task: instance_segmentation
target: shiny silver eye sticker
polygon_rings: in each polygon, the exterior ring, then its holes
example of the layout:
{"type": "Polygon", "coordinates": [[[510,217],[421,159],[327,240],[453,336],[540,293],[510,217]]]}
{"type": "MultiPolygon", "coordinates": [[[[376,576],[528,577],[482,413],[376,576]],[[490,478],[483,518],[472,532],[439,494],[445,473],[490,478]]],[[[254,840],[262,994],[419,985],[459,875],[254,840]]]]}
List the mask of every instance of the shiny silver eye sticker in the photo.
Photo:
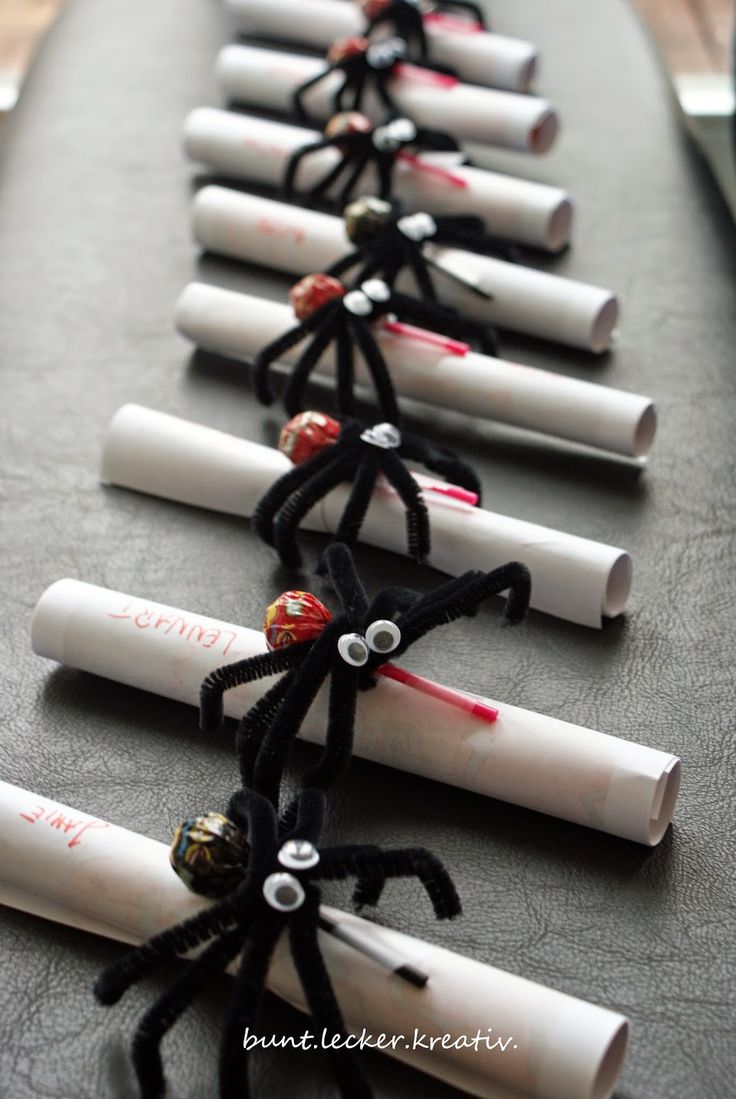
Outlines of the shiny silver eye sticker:
{"type": "Polygon", "coordinates": [[[369,316],[372,312],[373,308],[373,304],[370,298],[361,290],[353,290],[343,296],[342,301],[344,307],[349,312],[357,316],[369,316]]]}
{"type": "Polygon", "coordinates": [[[341,636],[338,640],[337,646],[339,654],[345,662],[353,666],[358,667],[363,666],[367,661],[369,657],[369,647],[364,637],[357,633],[349,633],[341,636]]]}
{"type": "Polygon", "coordinates": [[[375,446],[385,449],[392,449],[401,446],[401,434],[395,426],[387,422],[383,422],[365,430],[360,435],[361,440],[375,446]]]}
{"type": "Polygon", "coordinates": [[[385,302],[389,300],[391,296],[391,291],[388,285],[382,280],[376,278],[367,280],[361,284],[361,290],[372,302],[385,302]]]}
{"type": "Polygon", "coordinates": [[[287,912],[293,911],[301,907],[305,899],[304,889],[299,881],[293,874],[276,872],[269,875],[263,883],[263,895],[270,906],[278,911],[287,912]]]}
{"type": "Polygon", "coordinates": [[[302,870],[311,868],[319,862],[319,853],[313,844],[306,840],[290,839],[282,846],[278,854],[278,860],[280,864],[291,870],[302,870]]]}
{"type": "Polygon", "coordinates": [[[389,653],[397,648],[401,640],[401,632],[395,623],[389,620],[377,620],[369,625],[365,635],[368,646],[376,653],[389,653]]]}

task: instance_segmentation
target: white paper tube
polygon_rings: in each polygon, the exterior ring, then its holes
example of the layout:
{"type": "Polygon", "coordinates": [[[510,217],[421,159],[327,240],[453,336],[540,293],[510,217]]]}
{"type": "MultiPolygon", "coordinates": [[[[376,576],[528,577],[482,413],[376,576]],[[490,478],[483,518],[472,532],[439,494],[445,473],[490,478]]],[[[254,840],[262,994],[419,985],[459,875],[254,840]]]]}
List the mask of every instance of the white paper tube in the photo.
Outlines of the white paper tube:
{"type": "MultiPolygon", "coordinates": [[[[546,153],[554,143],[558,130],[558,118],[551,104],[542,98],[460,83],[435,83],[423,76],[398,75],[390,81],[390,92],[398,108],[419,125],[449,132],[459,140],[538,154],[546,153]]],[[[264,109],[283,111],[291,109],[291,97],[296,88],[325,68],[326,62],[316,58],[250,46],[228,45],[219,52],[216,63],[216,79],[221,90],[227,98],[264,109]]],[[[332,96],[343,76],[333,72],[304,96],[304,102],[314,116],[325,120],[333,114],[332,96]]],[[[365,96],[365,112],[377,121],[385,117],[386,109],[374,94],[365,96]]]]}
{"type": "MultiPolygon", "coordinates": [[[[490,724],[435,698],[382,677],[374,689],[358,696],[354,749],[358,756],[653,846],[660,841],[672,817],[679,784],[680,762],[675,756],[499,702],[482,698],[500,712],[496,721],[490,724]]],[[[264,633],[66,578],[50,586],[38,602],[32,622],[32,645],[36,654],[106,678],[197,706],[200,683],[215,667],[266,651],[264,633]]],[[[239,719],[273,682],[266,678],[226,693],[225,713],[239,719]]],[[[326,726],[326,692],[322,690],[299,735],[312,742],[322,743],[326,726]]]]}
{"type": "MultiPolygon", "coordinates": [[[[475,214],[483,218],[490,232],[500,237],[555,252],[569,243],[572,225],[573,210],[570,198],[562,189],[468,166],[453,165],[451,174],[465,181],[466,187],[453,186],[445,179],[417,168],[408,162],[398,161],[394,171],[394,192],[406,210],[425,210],[437,214],[475,214]]],[[[278,187],[283,179],[289,156],[299,149],[322,138],[317,131],[236,112],[205,107],[193,110],[185,120],[183,136],[185,150],[190,158],[221,174],[278,187]]],[[[341,153],[331,148],[311,154],[302,161],[297,178],[298,187],[308,188],[329,172],[340,161],[341,153]]],[[[368,168],[354,193],[374,194],[377,186],[375,170],[368,168]]],[[[340,188],[336,185],[330,193],[336,195],[340,188]]]]}
{"type": "MultiPolygon", "coordinates": [[[[631,587],[632,561],[624,550],[491,512],[426,492],[432,527],[431,565],[454,576],[469,568],[488,571],[510,560],[522,560],[532,572],[532,607],[585,626],[600,628],[602,615],[612,617],[624,611],[631,587]]],[[[103,481],[191,505],[247,517],[276,478],[292,467],[287,457],[280,451],[136,405],[127,405],[118,410],[111,423],[106,440],[101,473],[103,481]]],[[[405,554],[405,520],[402,506],[392,493],[377,490],[361,529],[361,541],[405,554]]],[[[334,533],[350,492],[346,483],[333,490],[304,520],[303,528],[334,533]]]]}
{"type": "MultiPolygon", "coordinates": [[[[644,458],[652,445],[656,429],[656,412],[649,398],[472,352],[463,355],[376,327],[374,333],[400,395],[479,418],[506,423],[632,457],[644,458]]],[[[192,283],[182,293],[175,308],[178,331],[203,348],[251,362],[262,348],[296,323],[291,306],[201,283],[192,283]]],[[[334,374],[334,357],[326,353],[317,365],[321,374],[334,374]]],[[[359,385],[369,388],[371,381],[361,358],[356,374],[359,385]]],[[[299,346],[285,356],[282,364],[293,362],[299,355],[299,346]]]]}
{"type": "MultiPolygon", "coordinates": [[[[391,1055],[472,1095],[492,1099],[608,1099],[620,1074],[626,1050],[629,1023],[623,1016],[339,910],[325,908],[330,917],[375,944],[377,951],[396,953],[431,975],[424,989],[413,988],[334,937],[320,932],[320,944],[349,1032],[399,1036],[391,1055]],[[479,1034],[507,1047],[468,1049],[412,1049],[415,1028],[428,1037],[448,1035],[448,1042],[479,1034]]],[[[201,910],[209,903],[188,890],[170,867],[166,845],[3,781],[0,785],[0,903],[136,945],[201,910]]],[[[268,976],[268,988],[300,1010],[307,1010],[285,936],[278,943],[268,976]]]]}
{"type": "MultiPolygon", "coordinates": [[[[462,28],[453,29],[453,20],[444,24],[428,21],[425,26],[431,59],[454,70],[461,80],[516,92],[527,92],[536,73],[537,61],[537,48],[530,42],[493,33],[481,32],[470,33],[462,28]]],[[[361,35],[367,23],[357,4],[338,0],[225,0],[236,29],[245,33],[326,50],[336,39],[361,35]]]]}
{"type": "MultiPolygon", "coordinates": [[[[505,328],[599,353],[609,347],[618,316],[618,300],[610,291],[516,264],[452,248],[433,248],[435,260],[492,296],[489,301],[433,267],[433,276],[442,300],[461,309],[469,317],[505,328]]],[[[275,268],[297,276],[323,271],[354,248],[345,235],[344,219],[221,187],[208,186],[199,191],[193,202],[193,231],[198,242],[205,248],[230,257],[275,268]]],[[[405,272],[398,281],[398,288],[417,294],[410,275],[405,272]]]]}

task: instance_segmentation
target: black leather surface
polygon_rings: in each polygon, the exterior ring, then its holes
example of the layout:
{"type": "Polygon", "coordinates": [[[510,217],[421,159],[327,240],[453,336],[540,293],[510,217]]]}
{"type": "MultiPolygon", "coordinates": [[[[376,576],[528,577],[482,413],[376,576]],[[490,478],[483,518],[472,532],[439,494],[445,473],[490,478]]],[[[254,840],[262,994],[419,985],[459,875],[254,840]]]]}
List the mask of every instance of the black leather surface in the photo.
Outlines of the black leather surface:
{"type": "MultiPolygon", "coordinates": [[[[465,918],[449,927],[434,924],[413,885],[389,889],[382,917],[432,940],[630,1015],[634,1030],[618,1099],[726,1099],[734,1093],[733,676],[734,393],[734,233],[705,171],[680,137],[667,90],[642,31],[623,0],[494,1],[498,29],[535,38],[544,50],[543,90],[560,106],[565,129],[555,154],[541,161],[494,154],[494,164],[570,187],[579,205],[575,247],[555,268],[622,292],[624,321],[614,354],[597,359],[513,337],[504,343],[510,357],[655,396],[662,422],[650,468],[644,471],[485,424],[460,436],[461,419],[432,412],[416,420],[478,463],[492,508],[627,547],[635,556],[636,582],[630,612],[599,634],[535,614],[520,630],[499,632],[496,607],[422,645],[413,666],[466,687],[682,755],[685,777],[674,829],[654,851],[359,761],[335,799],[335,836],[429,845],[448,861],[465,901],[465,918]]],[[[5,620],[3,632],[1,777],[161,839],[192,808],[223,803],[235,779],[229,746],[199,739],[194,711],[72,671],[55,669],[30,653],[28,631],[33,604],[46,585],[65,574],[251,624],[282,586],[270,554],[240,521],[98,486],[97,467],[104,427],[119,404],[131,400],[272,442],[280,416],[258,410],[237,368],[196,355],[171,331],[172,302],[197,269],[186,223],[192,173],[179,154],[179,127],[188,108],[218,99],[210,78],[214,52],[227,35],[216,0],[71,0],[35,67],[19,108],[3,126],[0,206],[5,620]]],[[[117,946],[10,911],[1,911],[0,1090],[11,1099],[124,1099],[132,1095],[126,1043],[150,990],[135,989],[114,1012],[95,1007],[89,989],[100,966],[120,954],[117,946]]],[[[212,1096],[223,982],[166,1042],[172,1095],[178,1099],[212,1096]]],[[[330,1094],[329,1077],[316,1057],[281,1053],[257,1058],[259,1096],[330,1094]]],[[[375,1054],[367,1059],[381,1099],[449,1099],[455,1092],[375,1054]]],[[[285,280],[207,260],[199,273],[225,284],[282,295],[285,280]]],[[[387,554],[360,552],[367,577],[429,586],[433,576],[387,554]]],[[[298,1015],[270,1001],[266,1027],[298,1027],[298,1015]]]]}

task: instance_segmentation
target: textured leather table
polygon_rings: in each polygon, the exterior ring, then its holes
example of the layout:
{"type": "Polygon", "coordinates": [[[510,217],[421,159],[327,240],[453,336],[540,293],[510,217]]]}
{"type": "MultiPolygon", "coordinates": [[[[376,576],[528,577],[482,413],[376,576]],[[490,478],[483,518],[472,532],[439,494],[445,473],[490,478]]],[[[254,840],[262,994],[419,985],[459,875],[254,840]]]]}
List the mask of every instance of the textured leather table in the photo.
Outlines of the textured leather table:
{"type": "MultiPolygon", "coordinates": [[[[662,422],[650,467],[645,470],[485,424],[462,435],[462,454],[478,463],[491,508],[630,548],[637,578],[629,614],[597,633],[534,613],[518,631],[499,631],[497,606],[418,648],[412,666],[463,686],[682,755],[685,775],[674,827],[655,851],[357,760],[334,801],[333,830],[339,838],[427,844],[451,866],[465,903],[465,917],[451,926],[435,924],[414,883],[389,889],[380,917],[432,940],[627,1014],[634,1028],[618,1099],[725,1099],[734,1094],[734,758],[733,623],[736,605],[733,562],[735,389],[734,233],[706,172],[679,135],[665,86],[642,30],[623,0],[494,1],[498,29],[535,38],[544,52],[543,89],[560,107],[565,129],[554,155],[539,161],[498,154],[495,164],[571,188],[579,207],[575,248],[552,266],[622,293],[625,316],[615,352],[599,359],[515,337],[504,341],[508,357],[655,396],[662,422]]],[[[66,575],[253,624],[283,584],[271,555],[241,521],[99,486],[97,468],[104,427],[119,404],[131,400],[272,443],[280,414],[257,409],[240,368],[192,352],[171,330],[173,300],[198,269],[186,224],[193,175],[179,153],[179,130],[186,110],[218,99],[210,78],[214,53],[227,34],[216,0],[71,0],[42,52],[16,113],[3,127],[0,208],[5,624],[2,637],[2,778],[162,839],[189,810],[222,804],[235,780],[229,742],[205,743],[190,709],[38,660],[29,652],[29,621],[36,598],[49,583],[66,575]]],[[[132,1028],[152,989],[136,988],[113,1012],[94,1005],[89,988],[100,967],[120,954],[116,945],[4,909],[0,993],[0,1091],[10,1099],[123,1099],[134,1094],[126,1053],[132,1028]]],[[[223,980],[166,1040],[172,1097],[212,1096],[223,980]]],[[[256,1057],[257,1095],[330,1095],[331,1080],[320,1058],[287,1053],[256,1057]]],[[[380,1099],[451,1099],[452,1090],[374,1053],[367,1060],[380,1099]]],[[[198,270],[207,280],[283,296],[284,279],[206,259],[198,270]]],[[[362,549],[359,559],[373,585],[385,578],[426,587],[436,578],[391,555],[362,549]]],[[[462,420],[436,411],[415,422],[458,444],[462,420]]],[[[300,1016],[273,1001],[264,1027],[297,1032],[300,1016]]]]}

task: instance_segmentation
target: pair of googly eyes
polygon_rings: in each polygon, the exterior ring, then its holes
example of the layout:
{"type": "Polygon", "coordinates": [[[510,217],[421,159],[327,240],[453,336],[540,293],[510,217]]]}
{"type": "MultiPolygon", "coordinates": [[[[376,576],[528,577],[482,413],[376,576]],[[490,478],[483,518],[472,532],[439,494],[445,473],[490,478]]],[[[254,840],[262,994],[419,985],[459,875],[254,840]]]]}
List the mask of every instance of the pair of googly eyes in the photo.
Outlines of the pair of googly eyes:
{"type": "Polygon", "coordinates": [[[361,667],[367,663],[371,651],[380,654],[388,654],[397,648],[401,640],[401,632],[395,623],[389,620],[377,620],[369,625],[364,635],[357,633],[344,634],[338,639],[337,648],[342,659],[347,663],[355,667],[361,667]]]}
{"type": "Polygon", "coordinates": [[[373,133],[372,140],[375,147],[379,152],[395,152],[403,145],[408,144],[416,140],[418,131],[413,122],[406,118],[398,118],[382,126],[376,127],[373,133]]]}
{"type": "Polygon", "coordinates": [[[305,891],[298,878],[287,870],[305,870],[314,867],[319,861],[319,853],[311,842],[297,839],[287,841],[278,852],[278,861],[286,870],[273,873],[266,878],[263,885],[263,895],[269,905],[277,911],[286,912],[294,911],[304,903],[305,891]]]}
{"type": "Polygon", "coordinates": [[[341,301],[346,310],[356,316],[369,317],[373,312],[375,305],[387,302],[391,297],[391,289],[386,283],[379,279],[370,279],[363,282],[359,288],[350,291],[342,297],[341,301]]]}

